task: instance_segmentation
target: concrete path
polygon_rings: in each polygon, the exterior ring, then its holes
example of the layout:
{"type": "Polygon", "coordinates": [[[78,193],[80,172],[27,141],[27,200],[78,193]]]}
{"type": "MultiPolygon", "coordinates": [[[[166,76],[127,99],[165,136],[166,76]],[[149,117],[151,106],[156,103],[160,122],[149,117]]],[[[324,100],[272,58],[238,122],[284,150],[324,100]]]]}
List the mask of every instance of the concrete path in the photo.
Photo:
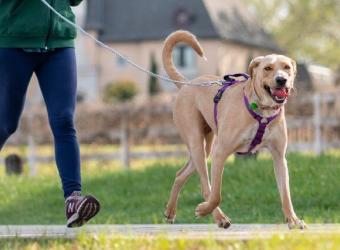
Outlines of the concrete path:
{"type": "Polygon", "coordinates": [[[274,235],[297,234],[306,234],[310,235],[329,234],[333,233],[340,234],[340,224],[317,224],[309,225],[308,229],[303,231],[297,230],[289,231],[286,225],[254,224],[234,224],[227,230],[218,228],[213,224],[178,224],[170,225],[163,224],[159,225],[88,225],[82,228],[74,229],[69,229],[64,226],[56,225],[41,225],[9,226],[0,226],[0,238],[9,238],[13,237],[28,238],[38,238],[42,237],[51,238],[73,238],[82,233],[87,233],[92,235],[97,234],[106,234],[114,236],[131,237],[141,237],[145,236],[152,237],[161,235],[173,239],[179,238],[194,239],[212,238],[215,239],[235,239],[268,238],[274,235]]]}

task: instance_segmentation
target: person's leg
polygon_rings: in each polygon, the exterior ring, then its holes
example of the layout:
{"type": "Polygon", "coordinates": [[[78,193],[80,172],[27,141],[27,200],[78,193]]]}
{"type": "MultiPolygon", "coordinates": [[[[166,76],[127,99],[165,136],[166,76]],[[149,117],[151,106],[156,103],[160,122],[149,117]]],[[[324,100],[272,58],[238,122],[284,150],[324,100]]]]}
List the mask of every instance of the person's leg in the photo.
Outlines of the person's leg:
{"type": "Polygon", "coordinates": [[[33,58],[22,50],[18,49],[10,49],[0,48],[0,151],[9,137],[9,136],[14,133],[17,128],[19,119],[22,112],[26,93],[29,82],[32,75],[35,63],[33,58]]]}
{"type": "Polygon", "coordinates": [[[42,93],[47,107],[50,124],[54,137],[56,162],[62,182],[65,199],[75,191],[81,191],[80,158],[79,148],[76,135],[76,131],[74,125],[74,114],[76,102],[77,79],[76,72],[76,65],[74,49],[71,48],[67,49],[61,49],[45,54],[45,59],[42,64],[36,70],[37,75],[42,93]]]}
{"type": "Polygon", "coordinates": [[[81,226],[97,214],[100,209],[100,202],[94,197],[89,195],[84,197],[80,195],[81,186],[80,167],[80,157],[79,148],[74,125],[74,114],[76,102],[76,94],[77,84],[76,69],[75,50],[71,47],[50,52],[45,55],[45,59],[41,66],[36,69],[36,72],[39,82],[47,107],[50,125],[54,136],[56,160],[64,191],[67,222],[67,227],[76,227],[81,226]]]}

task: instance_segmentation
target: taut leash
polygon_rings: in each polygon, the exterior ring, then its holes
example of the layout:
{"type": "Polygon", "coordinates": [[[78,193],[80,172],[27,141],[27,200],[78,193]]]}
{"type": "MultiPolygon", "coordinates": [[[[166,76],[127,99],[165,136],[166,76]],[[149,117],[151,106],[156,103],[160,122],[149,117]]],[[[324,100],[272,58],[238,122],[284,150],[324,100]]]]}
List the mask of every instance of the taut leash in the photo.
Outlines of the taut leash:
{"type": "Polygon", "coordinates": [[[180,81],[171,79],[166,76],[160,75],[153,72],[139,65],[128,58],[115,49],[109,46],[102,42],[86,31],[81,27],[75,23],[69,20],[61,14],[54,8],[45,0],[40,0],[47,8],[64,21],[71,26],[75,28],[92,40],[98,45],[103,48],[107,50],[116,56],[119,57],[130,65],[146,74],[164,81],[176,83],[184,85],[196,86],[200,86],[204,87],[213,85],[214,84],[221,85],[224,81],[223,79],[219,80],[209,81],[197,83],[193,83],[189,81],[180,81]]]}

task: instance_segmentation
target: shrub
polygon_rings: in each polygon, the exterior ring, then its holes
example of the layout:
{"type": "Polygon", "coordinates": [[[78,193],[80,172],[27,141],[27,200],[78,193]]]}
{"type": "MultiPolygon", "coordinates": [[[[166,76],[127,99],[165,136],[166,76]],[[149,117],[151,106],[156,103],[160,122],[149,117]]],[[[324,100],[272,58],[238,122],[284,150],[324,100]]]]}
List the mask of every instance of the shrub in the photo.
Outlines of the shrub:
{"type": "Polygon", "coordinates": [[[132,100],[137,94],[138,93],[138,89],[135,83],[131,81],[120,81],[118,82],[114,82],[107,85],[105,89],[104,96],[104,101],[112,103],[113,102],[124,102],[132,100]]]}
{"type": "MultiPolygon", "coordinates": [[[[152,76],[150,76],[149,81],[149,93],[151,96],[154,95],[158,94],[160,91],[161,90],[160,87],[158,79],[152,76]]],[[[156,74],[158,74],[158,67],[154,54],[152,54],[151,57],[151,66],[150,71],[156,74]]]]}

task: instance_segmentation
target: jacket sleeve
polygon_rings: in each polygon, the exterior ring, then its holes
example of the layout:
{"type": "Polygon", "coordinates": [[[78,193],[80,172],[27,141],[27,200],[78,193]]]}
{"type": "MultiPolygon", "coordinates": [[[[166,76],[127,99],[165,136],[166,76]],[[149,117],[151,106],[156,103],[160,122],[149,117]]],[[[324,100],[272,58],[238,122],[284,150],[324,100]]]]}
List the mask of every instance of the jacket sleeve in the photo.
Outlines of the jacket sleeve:
{"type": "Polygon", "coordinates": [[[70,5],[72,6],[76,6],[80,4],[83,0],[70,0],[70,5]]]}

